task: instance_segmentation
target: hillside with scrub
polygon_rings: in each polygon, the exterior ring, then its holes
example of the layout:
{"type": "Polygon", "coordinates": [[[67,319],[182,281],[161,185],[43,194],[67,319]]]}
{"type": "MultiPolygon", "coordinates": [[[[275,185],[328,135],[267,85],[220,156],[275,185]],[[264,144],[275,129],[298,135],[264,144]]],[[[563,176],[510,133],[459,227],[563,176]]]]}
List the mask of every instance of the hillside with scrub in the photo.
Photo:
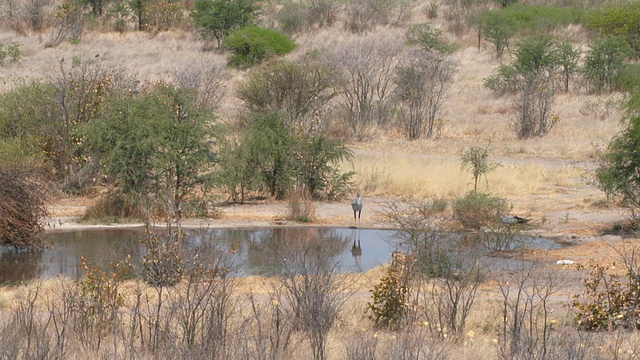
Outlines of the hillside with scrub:
{"type": "Polygon", "coordinates": [[[124,259],[108,266],[81,261],[82,279],[55,278],[0,287],[0,358],[25,359],[127,358],[160,359],[632,359],[640,355],[637,334],[640,322],[637,234],[640,203],[639,107],[640,3],[611,0],[262,0],[6,0],[0,4],[0,242],[5,253],[44,251],[48,231],[141,224],[149,228],[141,242],[147,251],[141,260],[124,259]],[[276,246],[290,270],[274,277],[235,277],[236,249],[186,249],[182,228],[267,226],[300,225],[305,246],[290,241],[276,246]],[[332,247],[317,241],[315,226],[353,226],[351,202],[356,193],[364,194],[363,228],[394,228],[403,242],[384,265],[360,274],[338,274],[332,247]],[[549,249],[526,248],[521,239],[549,237],[560,247],[549,249]]]}

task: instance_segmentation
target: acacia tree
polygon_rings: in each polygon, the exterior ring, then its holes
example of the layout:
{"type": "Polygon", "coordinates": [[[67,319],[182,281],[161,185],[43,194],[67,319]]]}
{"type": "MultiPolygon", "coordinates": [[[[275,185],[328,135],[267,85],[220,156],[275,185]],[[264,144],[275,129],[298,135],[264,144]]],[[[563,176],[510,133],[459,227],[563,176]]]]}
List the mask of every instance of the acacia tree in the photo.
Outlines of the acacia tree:
{"type": "Polygon", "coordinates": [[[253,20],[258,8],[253,0],[195,0],[195,9],[191,14],[192,19],[197,26],[204,30],[205,34],[209,34],[216,39],[218,49],[222,46],[225,37],[233,31],[250,24],[253,20]]]}
{"type": "Polygon", "coordinates": [[[61,181],[65,190],[70,191],[79,190],[83,185],[86,173],[84,171],[87,159],[84,149],[83,139],[79,132],[79,127],[93,119],[107,97],[123,89],[130,88],[129,79],[118,70],[106,68],[98,61],[84,61],[74,67],[62,61],[58,65],[57,70],[48,75],[45,80],[32,81],[21,84],[14,90],[0,96],[0,133],[7,137],[16,138],[31,137],[53,166],[53,173],[57,179],[61,181]]]}
{"type": "Polygon", "coordinates": [[[488,147],[483,148],[476,146],[472,146],[463,152],[461,158],[462,162],[460,167],[465,170],[471,171],[474,179],[474,192],[477,192],[477,187],[480,177],[485,176],[486,180],[486,174],[500,165],[489,160],[489,151],[488,147]]]}
{"type": "Polygon", "coordinates": [[[395,95],[400,103],[400,118],[407,136],[411,140],[418,139],[424,136],[428,138],[433,137],[437,124],[437,120],[455,71],[456,64],[451,58],[440,52],[434,50],[426,51],[421,48],[412,48],[402,64],[398,67],[395,82],[396,86],[395,95]]]}
{"type": "Polygon", "coordinates": [[[485,85],[500,93],[509,94],[517,116],[512,122],[518,138],[522,139],[546,135],[556,124],[559,119],[551,110],[554,101],[557,84],[556,75],[561,64],[554,45],[555,43],[550,37],[545,36],[534,38],[528,38],[521,41],[515,52],[515,57],[511,65],[504,65],[499,68],[498,73],[486,80],[485,85]]]}
{"type": "Polygon", "coordinates": [[[206,181],[201,175],[206,173],[212,164],[209,158],[209,141],[214,136],[211,113],[199,110],[193,104],[191,95],[188,91],[179,89],[164,83],[157,83],[135,96],[111,102],[94,122],[90,123],[86,128],[85,135],[91,148],[98,157],[106,173],[114,183],[117,190],[126,197],[150,200],[153,206],[170,219],[181,220],[184,201],[196,191],[206,181]]]}
{"type": "Polygon", "coordinates": [[[605,90],[614,90],[618,80],[624,67],[624,63],[633,53],[632,49],[624,39],[619,37],[605,37],[590,45],[590,49],[586,54],[584,62],[584,75],[592,91],[599,92],[605,90]]]}
{"type": "Polygon", "coordinates": [[[601,186],[608,194],[620,196],[624,205],[628,207],[635,214],[640,207],[640,114],[638,111],[638,99],[640,99],[640,94],[636,91],[632,96],[627,105],[627,128],[610,142],[607,151],[603,156],[601,165],[596,171],[596,176],[601,186]]]}
{"type": "Polygon", "coordinates": [[[259,70],[251,74],[249,78],[241,85],[238,91],[238,97],[244,101],[248,111],[252,113],[280,111],[285,112],[287,119],[287,125],[301,132],[307,132],[318,131],[321,126],[317,114],[336,94],[334,78],[327,67],[310,58],[305,58],[299,62],[294,62],[283,60],[278,60],[268,64],[259,70]]]}

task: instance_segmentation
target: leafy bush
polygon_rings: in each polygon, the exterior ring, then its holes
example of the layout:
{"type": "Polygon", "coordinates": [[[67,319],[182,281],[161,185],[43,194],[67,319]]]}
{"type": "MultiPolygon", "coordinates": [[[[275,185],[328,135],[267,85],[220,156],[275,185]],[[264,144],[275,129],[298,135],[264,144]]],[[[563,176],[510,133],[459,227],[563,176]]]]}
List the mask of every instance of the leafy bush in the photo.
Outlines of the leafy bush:
{"type": "Polygon", "coordinates": [[[596,92],[616,90],[621,74],[624,68],[624,63],[632,54],[632,50],[626,41],[620,37],[606,37],[596,41],[590,45],[591,49],[586,54],[584,61],[584,76],[591,90],[596,92]]]}
{"type": "Polygon", "coordinates": [[[496,49],[497,56],[501,57],[503,53],[508,47],[511,37],[517,34],[547,34],[553,31],[557,27],[580,23],[583,15],[583,10],[575,7],[559,7],[548,5],[526,5],[518,3],[499,9],[486,10],[480,14],[477,20],[486,40],[492,43],[496,49]]]}
{"type": "Polygon", "coordinates": [[[209,155],[209,145],[208,140],[214,136],[214,129],[211,124],[212,114],[204,109],[196,109],[191,92],[163,83],[157,83],[141,92],[125,99],[111,97],[97,119],[83,127],[83,134],[90,149],[103,167],[106,174],[115,185],[120,193],[135,199],[147,199],[152,215],[162,215],[172,219],[180,220],[183,214],[183,202],[190,197],[203,194],[202,189],[205,183],[203,175],[208,173],[212,164],[209,155]]]}
{"type": "Polygon", "coordinates": [[[585,25],[589,28],[598,30],[603,37],[610,37],[612,36],[621,37],[630,45],[634,52],[637,58],[640,54],[640,27],[637,26],[640,24],[640,3],[636,2],[613,2],[608,5],[594,10],[585,17],[585,25]]]}
{"type": "MultiPolygon", "coordinates": [[[[493,89],[500,94],[510,94],[516,115],[513,125],[519,139],[546,135],[557,123],[559,119],[551,110],[557,86],[556,68],[560,65],[560,59],[556,45],[550,36],[540,36],[531,38],[526,38],[521,41],[515,51],[515,57],[511,65],[501,65],[496,73],[485,81],[485,86],[493,89]]],[[[570,66],[565,58],[564,66],[570,66]]]]}
{"type": "Polygon", "coordinates": [[[640,207],[640,164],[638,154],[638,150],[640,147],[640,118],[637,114],[640,109],[640,101],[638,92],[629,98],[627,105],[627,118],[626,120],[627,128],[611,140],[601,160],[601,165],[596,171],[596,175],[602,189],[609,195],[615,195],[621,197],[623,205],[629,208],[635,213],[640,207]]]}
{"type": "Polygon", "coordinates": [[[0,44],[0,65],[4,65],[7,59],[12,63],[17,62],[23,55],[19,45],[20,44],[14,43],[15,44],[5,45],[0,44]]]}
{"type": "Polygon", "coordinates": [[[418,45],[427,51],[435,50],[445,54],[450,54],[456,49],[451,45],[446,42],[442,35],[442,31],[432,25],[424,23],[425,24],[418,24],[411,27],[407,32],[407,42],[412,45],[418,45]]]}
{"type": "Polygon", "coordinates": [[[249,25],[253,20],[259,8],[255,4],[253,0],[195,0],[195,8],[191,15],[195,25],[202,29],[205,37],[212,36],[217,40],[218,47],[221,47],[226,37],[233,31],[249,25]]]}
{"type": "Polygon", "coordinates": [[[409,300],[410,284],[413,279],[415,257],[401,252],[396,251],[392,255],[392,262],[387,270],[387,274],[381,278],[379,283],[371,290],[372,296],[372,302],[368,303],[367,311],[371,312],[370,318],[374,323],[377,328],[388,328],[396,330],[402,326],[403,321],[410,310],[409,305],[409,300]]]}
{"type": "Polygon", "coordinates": [[[225,39],[224,43],[226,48],[232,50],[235,54],[230,58],[230,63],[235,66],[242,67],[248,67],[259,64],[264,60],[271,56],[279,56],[284,55],[292,51],[296,48],[295,42],[287,35],[276,30],[266,29],[255,26],[248,26],[232,33],[225,39]]]}
{"type": "Polygon", "coordinates": [[[279,112],[254,114],[239,144],[235,145],[231,143],[225,145],[220,155],[220,170],[216,175],[216,179],[232,192],[232,197],[243,199],[246,191],[255,190],[267,190],[272,197],[283,199],[294,184],[303,184],[314,198],[338,199],[344,196],[351,188],[352,172],[341,173],[339,166],[342,161],[351,159],[352,153],[344,144],[321,135],[305,134],[298,134],[291,128],[287,126],[285,120],[286,116],[279,112]]]}
{"type": "Polygon", "coordinates": [[[14,167],[0,168],[0,244],[12,246],[19,250],[38,250],[44,248],[44,229],[41,221],[47,216],[46,200],[47,196],[46,188],[34,171],[14,167]]]}
{"type": "Polygon", "coordinates": [[[584,280],[585,293],[574,295],[572,306],[575,311],[575,320],[578,328],[591,331],[603,331],[614,330],[619,328],[640,329],[640,310],[638,306],[640,283],[638,278],[629,272],[622,277],[617,275],[607,273],[610,269],[596,263],[592,269],[589,277],[584,280]]]}
{"type": "Polygon", "coordinates": [[[479,229],[488,224],[494,223],[498,217],[498,212],[503,211],[507,209],[507,203],[505,199],[492,196],[490,194],[471,191],[463,197],[454,199],[453,206],[454,212],[457,219],[466,229],[479,229]]]}
{"type": "Polygon", "coordinates": [[[640,87],[640,64],[636,63],[629,63],[624,65],[618,77],[615,87],[625,92],[637,92],[640,87]]]}

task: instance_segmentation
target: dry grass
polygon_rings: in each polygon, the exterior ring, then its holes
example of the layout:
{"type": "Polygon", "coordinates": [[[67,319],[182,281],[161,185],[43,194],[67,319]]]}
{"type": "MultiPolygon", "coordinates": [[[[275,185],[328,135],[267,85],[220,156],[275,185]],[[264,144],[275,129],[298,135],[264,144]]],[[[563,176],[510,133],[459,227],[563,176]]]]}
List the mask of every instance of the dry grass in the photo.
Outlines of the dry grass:
{"type": "MultiPolygon", "coordinates": [[[[471,174],[461,169],[460,156],[408,154],[390,152],[386,153],[375,153],[358,151],[353,162],[353,169],[357,172],[356,179],[357,187],[369,195],[406,197],[411,198],[423,198],[431,196],[446,197],[462,195],[473,189],[473,179],[471,174]]],[[[504,197],[520,197],[524,194],[534,195],[547,193],[553,191],[552,186],[574,186],[579,182],[583,169],[566,165],[560,163],[551,168],[544,163],[533,160],[515,161],[504,157],[503,161],[496,161],[501,164],[491,172],[479,183],[480,189],[504,197]]]]}

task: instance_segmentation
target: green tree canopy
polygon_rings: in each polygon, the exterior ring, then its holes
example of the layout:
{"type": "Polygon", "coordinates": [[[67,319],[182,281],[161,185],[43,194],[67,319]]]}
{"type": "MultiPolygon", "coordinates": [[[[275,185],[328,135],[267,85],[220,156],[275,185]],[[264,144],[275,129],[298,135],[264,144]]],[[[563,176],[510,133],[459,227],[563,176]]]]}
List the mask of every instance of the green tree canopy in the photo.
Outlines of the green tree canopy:
{"type": "Polygon", "coordinates": [[[217,41],[218,48],[222,45],[225,37],[233,31],[251,24],[259,8],[255,4],[253,0],[195,0],[195,10],[190,14],[196,26],[200,27],[213,36],[217,41]]]}
{"type": "Polygon", "coordinates": [[[126,99],[113,99],[96,120],[85,127],[85,134],[89,147],[98,157],[105,172],[114,183],[118,191],[128,196],[151,200],[156,209],[178,220],[182,217],[182,206],[185,199],[204,183],[203,173],[207,172],[212,164],[209,158],[209,140],[213,137],[212,114],[198,110],[192,104],[190,92],[162,83],[158,83],[137,95],[126,99]]]}
{"type": "Polygon", "coordinates": [[[607,150],[603,156],[601,165],[596,171],[596,175],[601,187],[607,194],[612,195],[620,196],[624,204],[628,207],[635,213],[640,209],[640,110],[638,99],[640,99],[640,92],[635,91],[627,105],[627,127],[622,133],[614,138],[609,144],[607,150]]]}
{"type": "Polygon", "coordinates": [[[283,60],[277,60],[270,63],[251,74],[238,90],[238,97],[245,102],[247,108],[251,113],[281,111],[287,114],[287,125],[301,131],[309,131],[318,130],[318,126],[315,112],[324,107],[336,94],[335,79],[330,70],[325,66],[316,61],[306,58],[301,62],[295,62],[283,60]]]}

